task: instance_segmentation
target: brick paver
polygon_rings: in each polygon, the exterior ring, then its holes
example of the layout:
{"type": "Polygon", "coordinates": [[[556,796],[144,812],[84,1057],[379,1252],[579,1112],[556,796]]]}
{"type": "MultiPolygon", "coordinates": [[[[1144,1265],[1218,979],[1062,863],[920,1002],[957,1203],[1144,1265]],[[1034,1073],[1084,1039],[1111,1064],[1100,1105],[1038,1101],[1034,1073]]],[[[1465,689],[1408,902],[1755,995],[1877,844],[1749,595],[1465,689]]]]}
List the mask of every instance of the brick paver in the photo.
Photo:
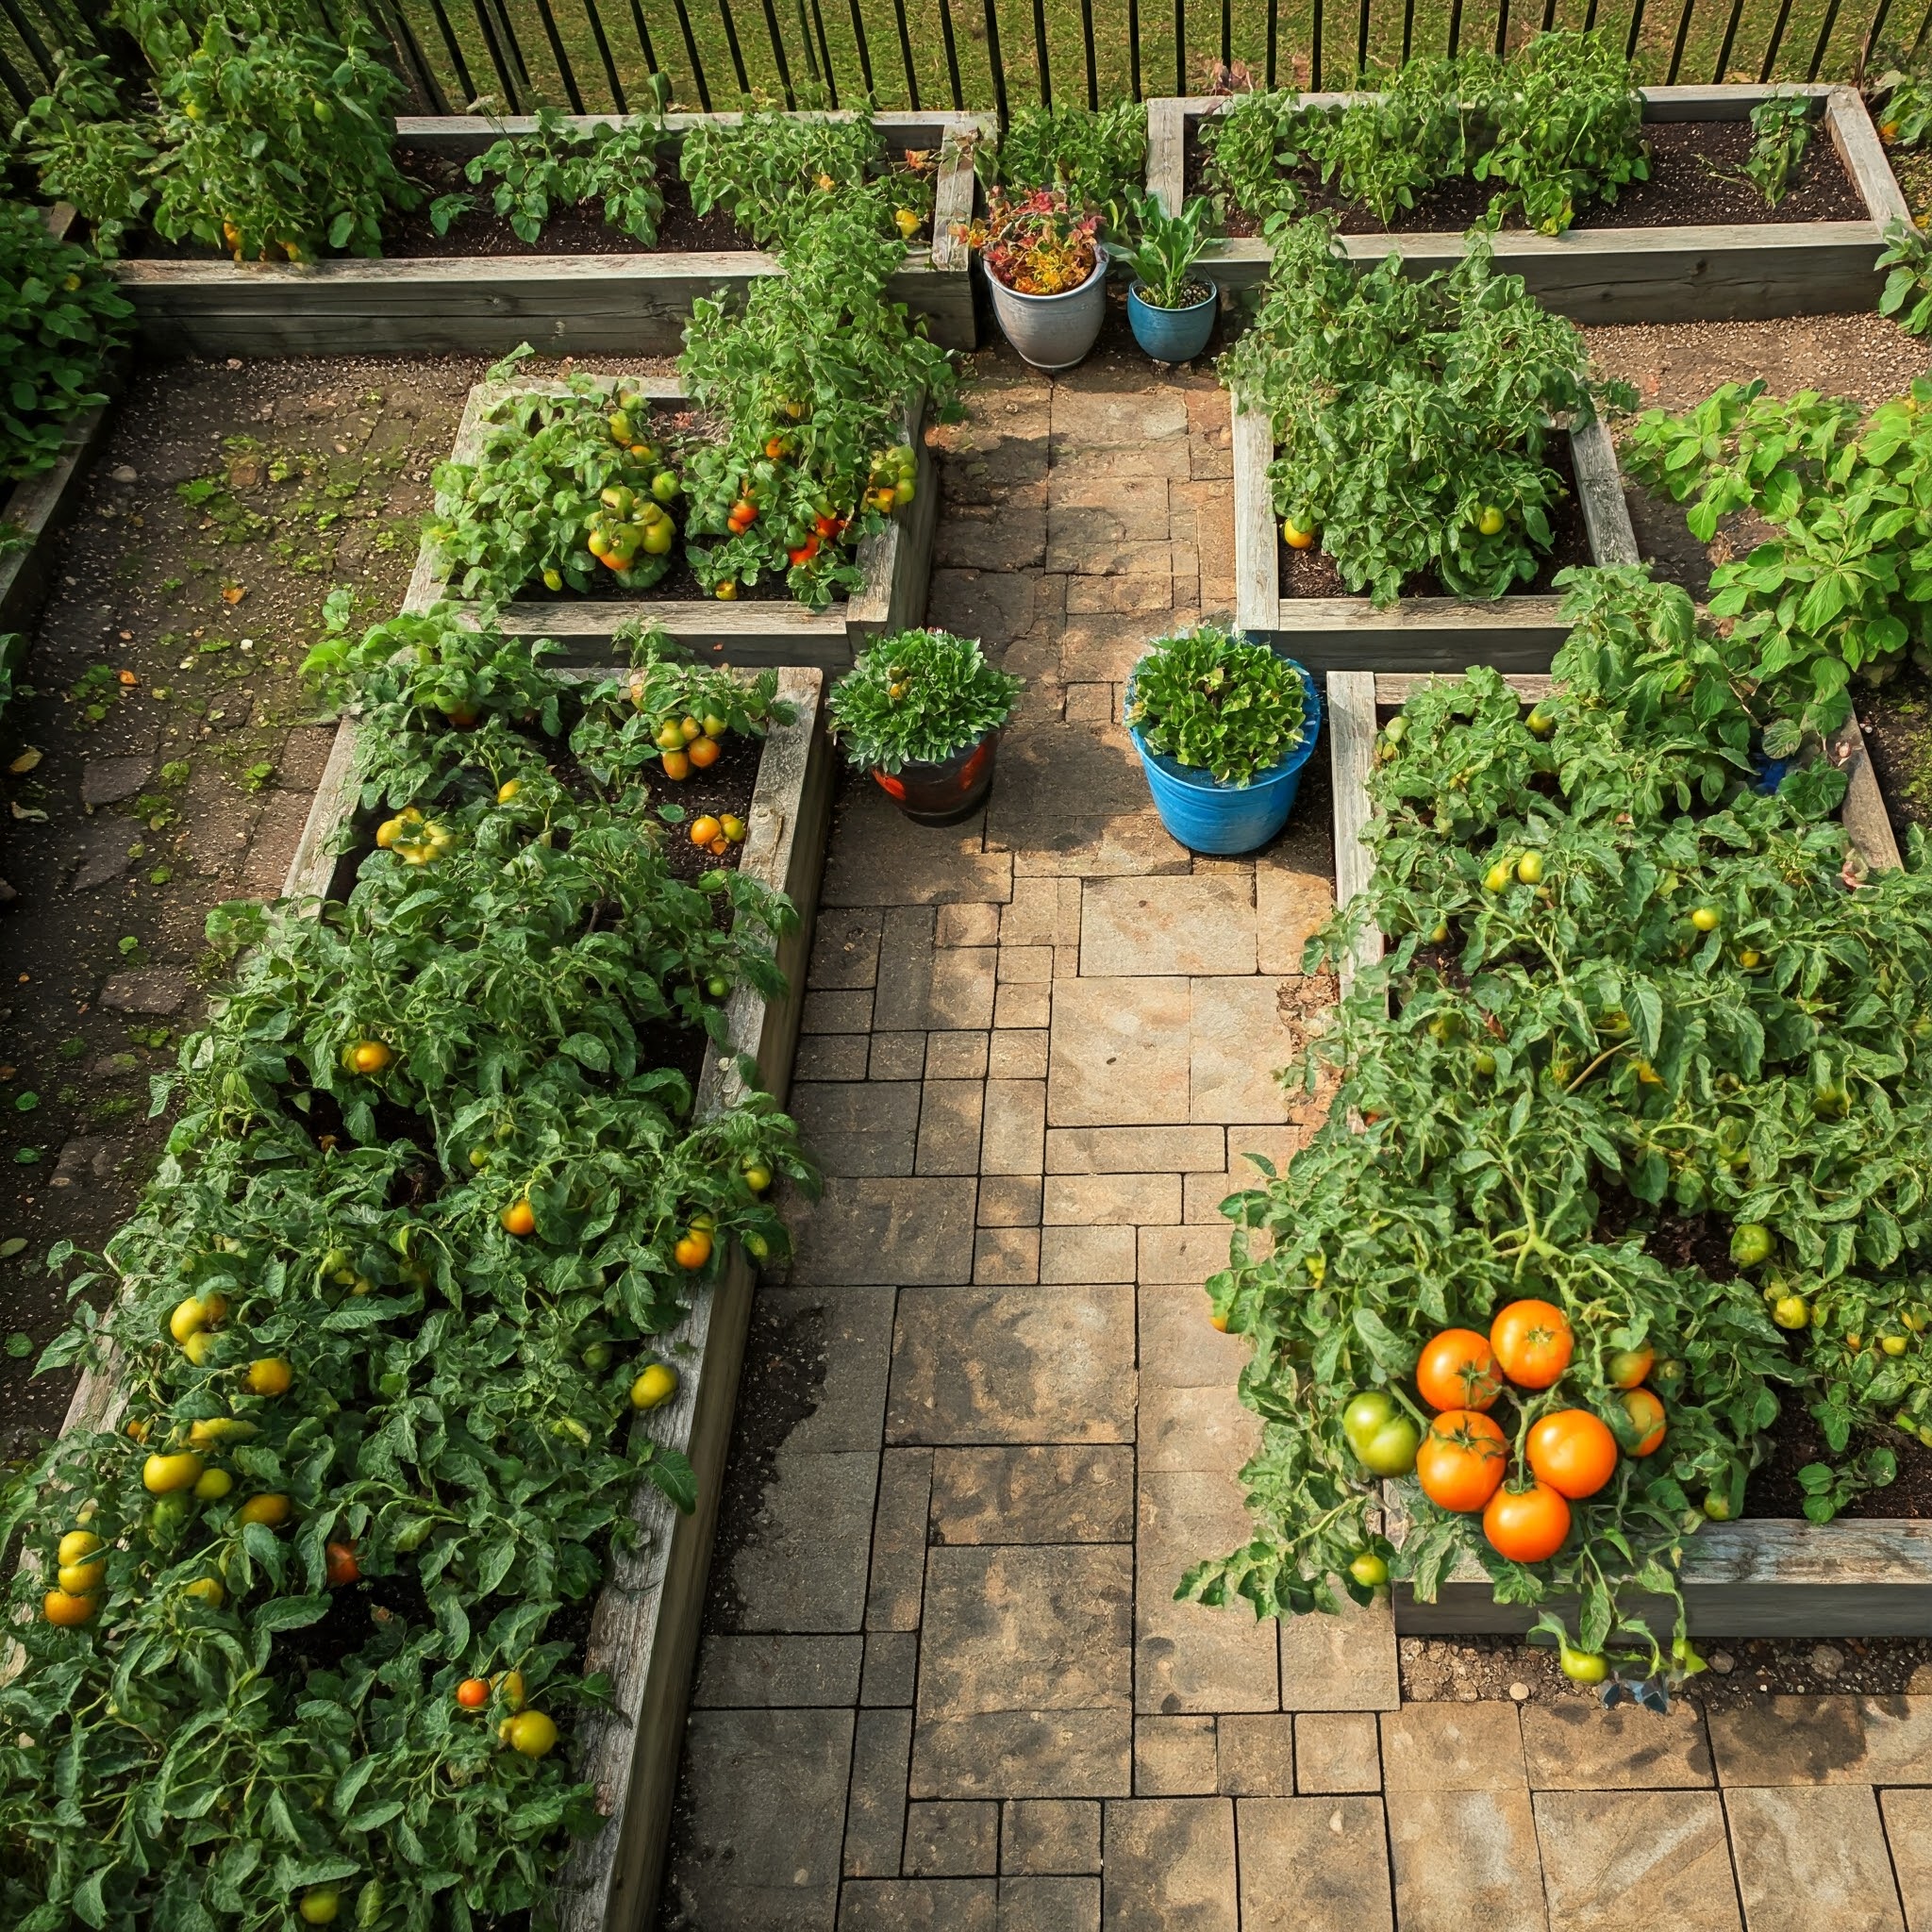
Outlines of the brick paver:
{"type": "Polygon", "coordinates": [[[822,1200],[787,1202],[798,1249],[788,1278],[760,1287],[760,1309],[810,1357],[810,1385],[776,1431],[761,1417],[756,1500],[734,1504],[688,1735],[662,1924],[714,1932],[1597,1932],[1642,1916],[1697,1932],[1932,1932],[1932,1699],[1772,1699],[1705,1721],[1692,1700],[1662,1718],[1575,1703],[1401,1705],[1393,1622],[1386,1605],[1275,1624],[1174,1600],[1181,1572],[1250,1533],[1238,1471],[1260,1439],[1234,1390],[1248,1346],[1209,1327],[1200,1285],[1226,1257],[1223,1197],[1257,1179],[1246,1155],[1286,1163],[1320,1113],[1274,1083],[1333,996],[1332,981],[1302,976],[1302,948],[1333,899],[1327,813],[1307,808],[1258,859],[1196,860],[1164,835],[1119,720],[1124,677],[1151,637],[1233,604],[1227,402],[1205,375],[1165,379],[1105,358],[1053,385],[996,358],[962,425],[942,433],[944,506],[930,614],[1029,679],[986,811],[952,829],[914,828],[862,780],[841,787],[813,951],[791,1106],[828,1175],[822,1200]]]}

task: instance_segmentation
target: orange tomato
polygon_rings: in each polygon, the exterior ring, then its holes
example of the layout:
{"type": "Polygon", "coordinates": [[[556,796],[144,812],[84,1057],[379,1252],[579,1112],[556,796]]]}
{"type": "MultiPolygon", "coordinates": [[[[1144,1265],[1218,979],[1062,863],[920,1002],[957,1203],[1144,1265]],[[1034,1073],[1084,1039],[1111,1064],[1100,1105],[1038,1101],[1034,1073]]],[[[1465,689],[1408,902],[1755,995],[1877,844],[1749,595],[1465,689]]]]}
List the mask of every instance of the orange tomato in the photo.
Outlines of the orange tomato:
{"type": "Polygon", "coordinates": [[[62,1627],[76,1627],[88,1622],[94,1614],[98,1607],[97,1599],[90,1594],[75,1594],[58,1589],[45,1592],[43,1598],[43,1613],[48,1624],[62,1627]]]}
{"type": "Polygon", "coordinates": [[[1503,1385],[1490,1342],[1478,1332],[1465,1328],[1451,1328],[1437,1335],[1424,1348],[1415,1372],[1416,1386],[1424,1402],[1438,1410],[1468,1408],[1486,1412],[1498,1400],[1503,1385]]]}
{"type": "Polygon", "coordinates": [[[325,1545],[325,1580],[329,1588],[342,1587],[358,1581],[361,1574],[353,1543],[331,1541],[325,1545]]]}
{"type": "Polygon", "coordinates": [[[1508,1304],[1493,1320],[1490,1340],[1497,1359],[1509,1380],[1526,1389],[1544,1389],[1555,1383],[1568,1367],[1574,1352],[1574,1335],[1567,1317],[1554,1304],[1539,1299],[1524,1299],[1508,1304]]]}
{"type": "Polygon", "coordinates": [[[1505,1472],[1507,1457],[1503,1431],[1491,1418],[1477,1409],[1457,1408],[1436,1415],[1417,1455],[1416,1473],[1424,1494],[1441,1507],[1465,1514],[1481,1510],[1498,1489],[1505,1472]]]}
{"type": "Polygon", "coordinates": [[[1635,1389],[1646,1379],[1655,1362],[1655,1351],[1646,1346],[1639,1349],[1620,1351],[1612,1356],[1607,1366],[1607,1375],[1612,1386],[1624,1390],[1635,1389]]]}
{"type": "Polygon", "coordinates": [[[692,769],[689,751],[667,751],[662,754],[661,761],[664,777],[675,782],[682,782],[688,779],[692,769]]]}
{"type": "Polygon", "coordinates": [[[1641,1439],[1629,1453],[1640,1457],[1649,1457],[1662,1444],[1666,1432],[1666,1413],[1663,1404],[1655,1393],[1647,1389],[1640,1388],[1622,1395],[1622,1403],[1641,1439]]]}
{"type": "Polygon", "coordinates": [[[511,1204],[500,1213],[500,1223],[507,1233],[521,1238],[533,1234],[536,1224],[534,1210],[525,1197],[511,1204]]]}
{"type": "Polygon", "coordinates": [[[709,1258],[712,1251],[712,1237],[707,1229],[692,1227],[675,1243],[675,1257],[680,1267],[690,1271],[701,1269],[709,1258]]]}
{"type": "Polygon", "coordinates": [[[1618,1453],[1616,1439],[1606,1424],[1589,1409],[1570,1408],[1539,1418],[1528,1432],[1526,1450],[1529,1466],[1538,1479],[1567,1498],[1577,1501],[1594,1494],[1606,1486],[1614,1473],[1618,1453]]]}
{"type": "Polygon", "coordinates": [[[1523,1563],[1539,1562],[1556,1554],[1567,1537],[1571,1522],[1570,1503],[1551,1486],[1538,1480],[1525,1489],[1498,1489],[1483,1511],[1483,1526],[1489,1541],[1505,1558],[1523,1563]]]}
{"type": "Polygon", "coordinates": [[[689,828],[689,836],[691,843],[698,846],[709,846],[722,833],[722,824],[716,817],[705,814],[692,821],[689,828]]]}
{"type": "Polygon", "coordinates": [[[686,754],[691,765],[698,769],[707,769],[715,763],[722,755],[722,748],[715,739],[706,736],[691,741],[686,754]]]}
{"type": "Polygon", "coordinates": [[[466,1709],[478,1709],[487,1705],[491,1694],[491,1688],[488,1680],[473,1677],[461,1681],[455,1690],[455,1698],[459,1707],[466,1709]]]}
{"type": "Polygon", "coordinates": [[[244,1524],[258,1524],[272,1528],[281,1526],[289,1521],[292,1513],[292,1505],[288,1494],[277,1492],[263,1492],[249,1497],[242,1505],[237,1513],[239,1520],[244,1524]]]}

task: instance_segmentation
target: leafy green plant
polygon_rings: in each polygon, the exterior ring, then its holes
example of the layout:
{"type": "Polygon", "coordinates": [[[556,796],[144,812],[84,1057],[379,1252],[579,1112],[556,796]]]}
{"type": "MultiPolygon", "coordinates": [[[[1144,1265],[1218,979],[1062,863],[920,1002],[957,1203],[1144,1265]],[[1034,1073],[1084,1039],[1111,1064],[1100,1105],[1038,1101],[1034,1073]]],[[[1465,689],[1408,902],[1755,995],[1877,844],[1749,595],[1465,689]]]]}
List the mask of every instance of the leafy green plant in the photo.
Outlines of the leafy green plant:
{"type": "Polygon", "coordinates": [[[63,51],[53,88],[34,101],[14,132],[15,142],[37,171],[42,192],[51,200],[68,201],[89,223],[93,245],[102,256],[117,256],[125,234],[137,227],[153,195],[150,169],[157,159],[150,127],[123,117],[112,65],[106,55],[78,58],[63,51]]]}
{"type": "Polygon", "coordinates": [[[1269,411],[1277,452],[1270,472],[1276,509],[1305,544],[1315,531],[1349,586],[1388,604],[1411,575],[1432,570],[1455,595],[1495,596],[1534,575],[1552,541],[1549,517],[1561,485],[1542,458],[1556,417],[1587,418],[1599,402],[1635,401],[1624,386],[1591,384],[1583,341],[1573,325],[1530,300],[1520,277],[1495,275],[1487,239],[1472,234],[1464,257],[1451,271],[1411,280],[1392,256],[1362,275],[1337,251],[1330,224],[1275,219],[1268,230],[1275,255],[1256,320],[1223,363],[1228,383],[1246,403],[1269,411]]]}
{"type": "Polygon", "coordinates": [[[125,1408],[115,1425],[64,1435],[5,1497],[0,1532],[30,1554],[11,1587],[17,1658],[0,1696],[0,1917],[22,1931],[330,1920],[384,1932],[541,1912],[568,1837],[598,1828],[594,1793],[554,1746],[609,1696],[569,1627],[636,1538],[631,1496],[641,1480],[691,1507],[690,1465],[638,1426],[636,1411],[677,1390],[659,1338],[731,1250],[782,1255],[785,1229],[764,1196],[777,1172],[811,1182],[791,1123],[759,1094],[700,1121],[687,1076],[653,1057],[667,1029],[717,1041],[729,989],[778,990],[771,941],[796,918],[783,898],[724,868],[683,883],[670,874],[663,824],[631,765],[600,778],[591,766],[639,715],[627,677],[572,685],[542,671],[543,651],[448,624],[438,647],[450,668],[471,640],[473,686],[504,670],[473,729],[453,729],[409,664],[414,629],[346,652],[370,745],[363,805],[392,809],[342,903],[219,908],[209,933],[242,961],[208,1027],[181,1044],[167,1151],[136,1215],[75,1277],[76,1322],[42,1357],[46,1367],[117,1358],[125,1408]]]}
{"type": "MultiPolygon", "coordinates": [[[[654,245],[665,201],[657,177],[658,150],[663,138],[662,103],[669,90],[662,75],[653,76],[656,110],[582,126],[553,108],[539,106],[534,130],[514,136],[505,135],[468,163],[465,172],[472,183],[494,182],[491,208],[524,241],[534,244],[556,210],[601,200],[606,222],[647,247],[654,245]]],[[[445,229],[459,197],[441,197],[440,229],[445,229]]]]}
{"type": "MultiPolygon", "coordinates": [[[[1393,225],[1400,212],[1413,208],[1417,197],[1440,181],[1461,176],[1468,170],[1475,117],[1462,100],[1470,62],[1424,57],[1407,61],[1385,85],[1341,108],[1309,114],[1307,136],[1307,151],[1325,183],[1332,183],[1341,194],[1370,208],[1386,227],[1393,225]]],[[[1374,83],[1364,75],[1364,90],[1374,83]]]]}
{"type": "Polygon", "coordinates": [[[105,400],[99,389],[106,358],[129,334],[133,310],[86,249],[52,238],[42,211],[18,203],[0,203],[0,478],[16,479],[44,471],[57,460],[73,419],[105,400]]]}
{"type": "Polygon", "coordinates": [[[1299,748],[1309,727],[1307,693],[1302,674],[1290,660],[1264,644],[1248,641],[1209,624],[1158,640],[1135,665],[1125,722],[1138,730],[1150,749],[1186,766],[1206,770],[1222,785],[1246,786],[1299,748]]]}
{"type": "Polygon", "coordinates": [[[1914,224],[1896,218],[1887,225],[1882,237],[1885,246],[1874,266],[1888,272],[1878,305],[1878,314],[1892,318],[1907,334],[1920,337],[1932,327],[1932,252],[1924,233],[1914,224]]]}
{"type": "Polygon", "coordinates": [[[1529,710],[1491,669],[1425,686],[1378,735],[1370,782],[1373,880],[1309,946],[1307,970],[1339,964],[1369,921],[1389,937],[1386,961],[1363,972],[1298,1071],[1304,1082],[1339,1078],[1324,1126],[1288,1166],[1224,1205],[1236,1225],[1229,1267],[1208,1284],[1218,1321],[1254,1340],[1241,1391],[1266,1425],[1245,1476],[1257,1525],[1246,1547],[1191,1573],[1185,1592],[1269,1613],[1334,1607],[1332,1576],[1366,1602],[1382,1569],[1429,1599],[1458,1559],[1474,1557],[1507,1604],[1577,1594],[1587,1654],[1616,1639],[1641,1668],[1681,1678],[1701,1667],[1679,1624],[1669,1658],[1620,1607],[1627,1591],[1674,1595],[1684,1543],[1705,1522],[1736,1516],[1786,1390],[1807,1403],[1828,1434],[1830,1474],[1804,1480],[1814,1518],[1890,1473],[1897,1429],[1917,1428],[1929,1400],[1923,1254],[1932,1210],[1907,1155],[1932,1105],[1924,1002],[1932,982],[1932,880],[1917,840],[1907,867],[1847,886],[1842,774],[1822,759],[1763,790],[1753,747],[1774,716],[1752,688],[1749,646],[1698,621],[1685,593],[1627,567],[1567,574],[1572,636],[1556,659],[1557,694],[1529,710]],[[1380,1497],[1346,1424],[1357,1394],[1426,1422],[1411,1382],[1424,1342],[1452,1324],[1486,1330],[1498,1307],[1526,1294],[1555,1303],[1576,1337],[1569,1365],[1544,1394],[1520,1396],[1503,1452],[1518,1464],[1528,1422],[1546,1408],[1588,1408],[1622,1448],[1607,1487],[1573,1505],[1572,1529],[1552,1559],[1512,1563],[1490,1544],[1479,1517],[1436,1507],[1404,1476],[1395,1485],[1412,1524],[1398,1549],[1372,1516],[1380,1497]],[[1622,1395],[1640,1382],[1663,1405],[1664,1435],[1645,1457],[1622,1395]]]}
{"type": "Polygon", "coordinates": [[[1806,391],[1786,400],[1768,396],[1763,381],[1724,385],[1695,408],[1679,416],[1649,411],[1630,425],[1626,450],[1630,473],[1682,503],[1694,497],[1686,519],[1692,535],[1708,543],[1725,517],[1743,510],[1773,527],[1774,537],[1712,572],[1710,608],[1748,653],[1749,676],[1780,714],[1765,747],[1780,758],[1796,750],[1806,731],[1827,736],[1850,715],[1850,677],[1881,684],[1914,652],[1924,661],[1932,645],[1932,557],[1926,550],[1932,517],[1922,505],[1932,486],[1932,382],[1920,379],[1907,395],[1868,413],[1861,405],[1806,391]]]}
{"type": "Polygon", "coordinates": [[[1220,112],[1200,121],[1198,137],[1207,158],[1207,181],[1246,214],[1262,221],[1276,214],[1300,214],[1305,199],[1292,175],[1311,159],[1310,132],[1322,117],[1301,107],[1299,94],[1288,90],[1239,93],[1230,98],[1220,112]]]}
{"type": "Polygon", "coordinates": [[[1784,198],[1807,149],[1816,125],[1811,101],[1806,96],[1776,94],[1752,109],[1753,147],[1743,172],[1762,194],[1767,206],[1774,207],[1784,198]]]}
{"type": "Polygon", "coordinates": [[[1168,216],[1154,196],[1143,196],[1134,205],[1133,241],[1115,246],[1113,257],[1128,270],[1142,301],[1153,307],[1170,309],[1190,307],[1209,297],[1212,287],[1192,273],[1211,239],[1216,225],[1212,202],[1206,196],[1190,197],[1176,215],[1168,216]]]}
{"type": "Polygon", "coordinates": [[[863,581],[853,548],[916,496],[915,452],[905,440],[907,412],[923,392],[928,411],[941,421],[957,413],[957,381],[952,363],[886,294],[887,282],[903,261],[903,246],[879,232],[871,205],[858,196],[826,196],[824,208],[781,251],[785,274],[756,280],[741,306],[710,297],[695,301],[679,371],[698,405],[723,431],[688,450],[685,462],[687,558],[704,588],[727,598],[769,575],[784,574],[794,597],[815,608],[863,581]]]}
{"type": "Polygon", "coordinates": [[[1061,190],[1088,210],[1107,215],[1124,208],[1141,189],[1145,178],[1146,114],[1144,103],[1118,102],[1097,111],[1079,105],[1046,106],[1030,102],[1018,108],[998,144],[979,148],[974,162],[987,187],[1002,187],[1010,200],[1041,190],[1061,190]]]}
{"type": "Polygon", "coordinates": [[[835,736],[853,765],[893,774],[908,762],[941,763],[1006,724],[1024,681],[986,662],[978,643],[941,630],[912,629],[881,639],[863,651],[834,685],[827,701],[835,736]]]}
{"type": "Polygon", "coordinates": [[[1871,85],[1871,93],[1879,99],[1872,114],[1884,145],[1907,149],[1918,146],[1932,128],[1932,80],[1923,74],[1901,72],[1894,67],[1877,77],[1871,85]]]}

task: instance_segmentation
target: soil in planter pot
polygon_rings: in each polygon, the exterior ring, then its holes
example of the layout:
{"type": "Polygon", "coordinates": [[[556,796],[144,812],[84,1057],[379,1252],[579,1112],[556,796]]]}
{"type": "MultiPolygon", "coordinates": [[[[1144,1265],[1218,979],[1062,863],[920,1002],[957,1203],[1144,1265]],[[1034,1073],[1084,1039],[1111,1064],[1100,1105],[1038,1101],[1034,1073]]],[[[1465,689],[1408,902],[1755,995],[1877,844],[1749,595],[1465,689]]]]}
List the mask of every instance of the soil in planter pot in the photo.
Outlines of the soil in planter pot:
{"type": "MultiPolygon", "coordinates": [[[[1549,594],[1556,575],[1564,568],[1592,563],[1588,530],[1576,487],[1568,437],[1558,435],[1545,446],[1545,463],[1559,475],[1566,494],[1550,514],[1554,543],[1532,581],[1513,583],[1505,595],[1549,594]]],[[[1291,550],[1283,540],[1277,519],[1275,533],[1281,597],[1288,598],[1335,598],[1368,594],[1350,591],[1334,560],[1318,544],[1306,550],[1291,550]]],[[[1405,581],[1399,593],[1405,597],[1448,595],[1433,572],[1422,572],[1405,581]]]]}
{"type": "MultiPolygon", "coordinates": [[[[1607,228],[1641,228],[1869,220],[1869,214],[1824,127],[1816,129],[1794,184],[1775,208],[1769,207],[1756,187],[1740,175],[1754,139],[1749,122],[1648,122],[1642,134],[1649,153],[1650,177],[1622,188],[1615,202],[1590,201],[1579,211],[1572,232],[1607,228]]],[[[1393,230],[1409,233],[1462,233],[1484,218],[1497,185],[1465,178],[1444,182],[1420,198],[1413,209],[1398,214],[1393,230]]],[[[1334,212],[1341,234],[1385,233],[1387,225],[1360,204],[1344,200],[1311,169],[1295,173],[1308,212],[1334,212]]],[[[1185,162],[1187,193],[1208,192],[1205,173],[1208,157],[1198,140],[1198,122],[1189,122],[1185,162]]],[[[1230,237],[1253,237],[1261,224],[1243,210],[1229,207],[1225,226],[1230,237]]],[[[1525,230],[1520,208],[1504,223],[1505,232],[1525,230]]]]}

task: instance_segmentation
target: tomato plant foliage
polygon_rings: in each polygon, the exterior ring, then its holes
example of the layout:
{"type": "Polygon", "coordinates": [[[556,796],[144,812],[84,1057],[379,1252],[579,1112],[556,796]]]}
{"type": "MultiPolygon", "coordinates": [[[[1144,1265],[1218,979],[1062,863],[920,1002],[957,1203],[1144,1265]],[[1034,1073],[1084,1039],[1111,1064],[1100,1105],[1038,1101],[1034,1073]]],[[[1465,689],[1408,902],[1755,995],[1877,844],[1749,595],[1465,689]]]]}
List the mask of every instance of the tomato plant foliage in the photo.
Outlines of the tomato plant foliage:
{"type": "Polygon", "coordinates": [[[369,851],[341,902],[224,908],[210,933],[241,957],[232,980],[154,1101],[177,1109],[162,1162],[135,1216],[79,1271],[77,1320],[44,1360],[118,1365],[122,1424],[68,1433],[25,1474],[0,1519],[35,1559],[12,1584],[21,1663],[0,1692],[0,1919],[24,1932],[283,1924],[306,1887],[338,1885],[359,1928],[430,1928],[543,1917],[565,1837],[597,1826],[592,1791],[569,1768],[571,1721],[608,1696],[558,1613],[587,1604],[636,1533],[630,1505],[641,1478],[691,1507],[690,1466],[631,1424],[631,1378],[733,1240],[782,1253],[785,1229],[761,1194],[774,1171],[811,1180],[791,1123],[759,1094],[699,1119],[688,1075],[659,1057],[666,1028],[721,1041],[718,983],[778,990],[771,940],[796,917],[784,899],[735,872],[673,878],[642,774],[658,706],[705,700],[708,678],[735,683],[731,719],[753,731],[777,713],[770,677],[748,684],[677,660],[644,638],[634,673],[583,686],[552,676],[535,649],[437,611],[334,645],[320,669],[353,687],[365,722],[364,808],[423,808],[443,838],[434,852],[369,851]],[[58,1538],[83,1521],[105,1544],[92,1619],[62,1629],[38,1616],[58,1538]],[[567,1732],[555,1756],[504,1747],[498,1725],[525,1701],[567,1732]],[[192,1449],[211,1481],[151,1496],[143,1459],[192,1449]],[[191,1297],[211,1319],[189,1348],[170,1329],[191,1297]],[[246,1502],[287,1497],[287,1525],[249,1519],[246,1502]],[[708,1230],[704,1271],[675,1252],[694,1225],[708,1230]],[[481,1709],[453,1696],[473,1676],[494,1684],[481,1709]]]}
{"type": "Polygon", "coordinates": [[[1244,1597],[1261,1613],[1333,1607],[1331,1579],[1366,1550],[1429,1597],[1458,1558],[1482,1563],[1503,1601],[1536,1604],[1555,1591],[1581,1592],[1585,1648],[1601,1651],[1626,1589],[1672,1595],[1685,1541],[1706,1519],[1734,1516],[1782,1399],[1810,1406],[1833,1457],[1805,1473],[1808,1513],[1822,1520],[1859,1490],[1890,1479],[1897,1432],[1923,1428],[1932,1390],[1924,1329],[1932,1212],[1925,1165],[1932,893],[1917,841],[1907,868],[1862,878],[1832,817],[1845,781],[1821,759],[1763,791],[1757,747],[1767,717],[1748,680],[1749,647],[1700,625],[1683,593],[1629,568],[1568,574],[1573,634],[1555,663],[1559,693],[1529,714],[1494,671],[1424,687],[1380,735],[1371,783],[1373,884],[1309,943],[1308,969],[1337,964],[1366,920],[1390,936],[1385,962],[1361,974],[1300,1073],[1333,1096],[1326,1122],[1284,1171],[1224,1205],[1237,1224],[1230,1267],[1208,1283],[1218,1313],[1256,1345],[1241,1389],[1268,1426],[1246,1476],[1257,1524],[1245,1548],[1192,1571],[1183,1589],[1212,1603],[1244,1597]],[[1558,1555],[1531,1567],[1504,1560],[1472,1518],[1437,1509],[1406,1479],[1398,1489],[1413,1525],[1399,1548],[1371,1525],[1378,1498],[1342,1427],[1352,1391],[1384,1391],[1405,1407],[1420,1350],[1445,1326],[1475,1326],[1523,1295],[1554,1302],[1574,1326],[1576,1352],[1557,1383],[1506,1408],[1514,1460],[1541,1412],[1584,1407],[1607,1424],[1624,1451],[1608,1487],[1581,1504],[1558,1555]],[[1657,1451],[1640,1459],[1611,1357],[1648,1348],[1668,1426],[1657,1451]],[[1730,1226],[1767,1227],[1744,1271],[1723,1258],[1730,1226]],[[1769,1314],[1795,1293],[1807,1312],[1790,1341],[1769,1314]]]}

